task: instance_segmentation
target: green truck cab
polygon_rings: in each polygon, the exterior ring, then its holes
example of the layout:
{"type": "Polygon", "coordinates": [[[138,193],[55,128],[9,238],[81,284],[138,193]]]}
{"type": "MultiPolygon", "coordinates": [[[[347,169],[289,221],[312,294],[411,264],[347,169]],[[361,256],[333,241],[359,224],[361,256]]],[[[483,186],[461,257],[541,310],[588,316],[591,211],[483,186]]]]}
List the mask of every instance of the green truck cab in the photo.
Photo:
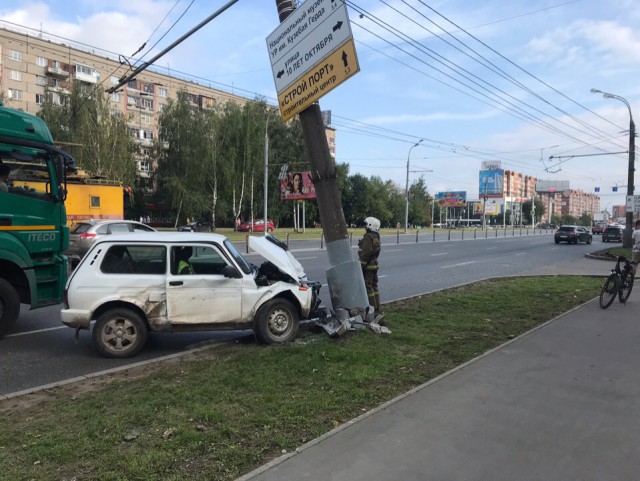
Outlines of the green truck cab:
{"type": "Polygon", "coordinates": [[[67,258],[63,254],[69,243],[69,229],[66,225],[65,197],[66,173],[76,170],[74,159],[56,146],[47,125],[38,117],[0,105],[0,165],[4,165],[3,170],[11,169],[8,180],[0,179],[0,339],[14,326],[20,311],[20,304],[29,304],[32,309],[61,303],[68,272],[67,258]],[[40,180],[31,184],[28,179],[40,180]]]}

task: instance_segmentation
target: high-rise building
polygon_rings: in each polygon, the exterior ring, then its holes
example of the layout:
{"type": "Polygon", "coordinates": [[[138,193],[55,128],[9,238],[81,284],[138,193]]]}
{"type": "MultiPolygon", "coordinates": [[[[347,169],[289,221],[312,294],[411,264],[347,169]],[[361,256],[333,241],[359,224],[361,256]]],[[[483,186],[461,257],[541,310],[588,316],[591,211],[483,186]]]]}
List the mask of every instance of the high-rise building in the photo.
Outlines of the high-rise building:
{"type": "MultiPolygon", "coordinates": [[[[90,88],[105,91],[116,83],[131,70],[129,66],[105,55],[98,55],[85,49],[18,32],[0,28],[0,89],[4,94],[8,106],[34,114],[39,111],[46,98],[59,105],[67,102],[74,82],[78,81],[90,88]]],[[[112,112],[121,112],[128,121],[130,134],[141,147],[137,157],[137,169],[142,185],[149,177],[154,164],[150,156],[153,140],[158,136],[158,116],[169,99],[175,99],[180,91],[187,92],[189,102],[196,108],[208,109],[230,101],[244,103],[249,99],[176,77],[167,69],[166,73],[148,69],[139,73],[136,77],[111,95],[109,99],[112,112]]]]}

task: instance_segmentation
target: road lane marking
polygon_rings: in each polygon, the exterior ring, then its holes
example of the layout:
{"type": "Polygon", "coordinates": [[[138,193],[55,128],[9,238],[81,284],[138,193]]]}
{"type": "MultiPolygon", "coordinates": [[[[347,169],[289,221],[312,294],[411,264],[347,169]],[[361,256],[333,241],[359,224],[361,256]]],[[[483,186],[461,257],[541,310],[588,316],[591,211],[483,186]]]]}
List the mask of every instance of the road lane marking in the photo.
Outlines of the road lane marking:
{"type": "Polygon", "coordinates": [[[315,257],[296,257],[297,260],[303,260],[316,259],[317,257],[313,256],[315,257]]]}
{"type": "Polygon", "coordinates": [[[450,265],[446,266],[441,266],[441,269],[453,268],[477,263],[477,261],[467,261],[469,262],[464,262],[450,265]]]}
{"type": "Polygon", "coordinates": [[[439,256],[446,255],[449,253],[444,252],[446,253],[438,253],[430,254],[430,256],[439,256]]]}
{"type": "Polygon", "coordinates": [[[514,254],[516,256],[527,255],[527,253],[526,252],[523,252],[514,254]]]}
{"type": "Polygon", "coordinates": [[[59,326],[57,327],[48,328],[30,331],[26,331],[12,334],[5,335],[4,337],[6,338],[15,337],[46,332],[61,329],[70,329],[66,326],[59,326]]]}
{"type": "Polygon", "coordinates": [[[488,247],[487,250],[493,250],[497,249],[497,246],[493,247],[488,247]]]}
{"type": "Polygon", "coordinates": [[[385,249],[384,253],[393,252],[401,252],[405,250],[403,249],[397,249],[389,250],[385,249]]]}

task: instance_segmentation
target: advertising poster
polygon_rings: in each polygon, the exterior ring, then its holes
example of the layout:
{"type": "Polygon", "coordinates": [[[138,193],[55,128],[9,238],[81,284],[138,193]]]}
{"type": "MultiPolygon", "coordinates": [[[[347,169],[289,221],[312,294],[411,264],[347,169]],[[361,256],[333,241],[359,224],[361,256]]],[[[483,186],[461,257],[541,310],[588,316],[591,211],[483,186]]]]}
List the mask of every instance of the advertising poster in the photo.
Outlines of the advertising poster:
{"type": "Polygon", "coordinates": [[[485,215],[489,216],[493,215],[497,215],[501,212],[500,211],[501,204],[499,203],[495,200],[490,199],[486,201],[485,206],[485,215]]]}
{"type": "Polygon", "coordinates": [[[311,172],[307,171],[305,172],[290,172],[281,180],[280,185],[281,200],[292,200],[315,199],[316,197],[315,188],[311,180],[311,172]]]}
{"type": "Polygon", "coordinates": [[[488,196],[503,196],[503,187],[504,171],[500,169],[498,170],[481,170],[479,173],[479,196],[482,197],[486,194],[488,196]]]}
{"type": "Polygon", "coordinates": [[[466,191],[456,191],[454,192],[441,192],[436,194],[436,200],[439,206],[444,207],[462,207],[466,206],[466,191]]]}

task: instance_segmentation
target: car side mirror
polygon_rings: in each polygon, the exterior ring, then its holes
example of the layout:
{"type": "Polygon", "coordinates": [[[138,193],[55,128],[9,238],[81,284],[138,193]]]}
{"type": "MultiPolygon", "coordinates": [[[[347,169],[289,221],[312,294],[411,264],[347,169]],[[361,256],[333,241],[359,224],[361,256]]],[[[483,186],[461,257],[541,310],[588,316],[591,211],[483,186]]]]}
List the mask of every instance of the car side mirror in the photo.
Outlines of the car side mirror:
{"type": "Polygon", "coordinates": [[[222,270],[222,273],[224,277],[229,278],[240,278],[242,277],[238,270],[234,267],[230,265],[226,265],[222,270]]]}

